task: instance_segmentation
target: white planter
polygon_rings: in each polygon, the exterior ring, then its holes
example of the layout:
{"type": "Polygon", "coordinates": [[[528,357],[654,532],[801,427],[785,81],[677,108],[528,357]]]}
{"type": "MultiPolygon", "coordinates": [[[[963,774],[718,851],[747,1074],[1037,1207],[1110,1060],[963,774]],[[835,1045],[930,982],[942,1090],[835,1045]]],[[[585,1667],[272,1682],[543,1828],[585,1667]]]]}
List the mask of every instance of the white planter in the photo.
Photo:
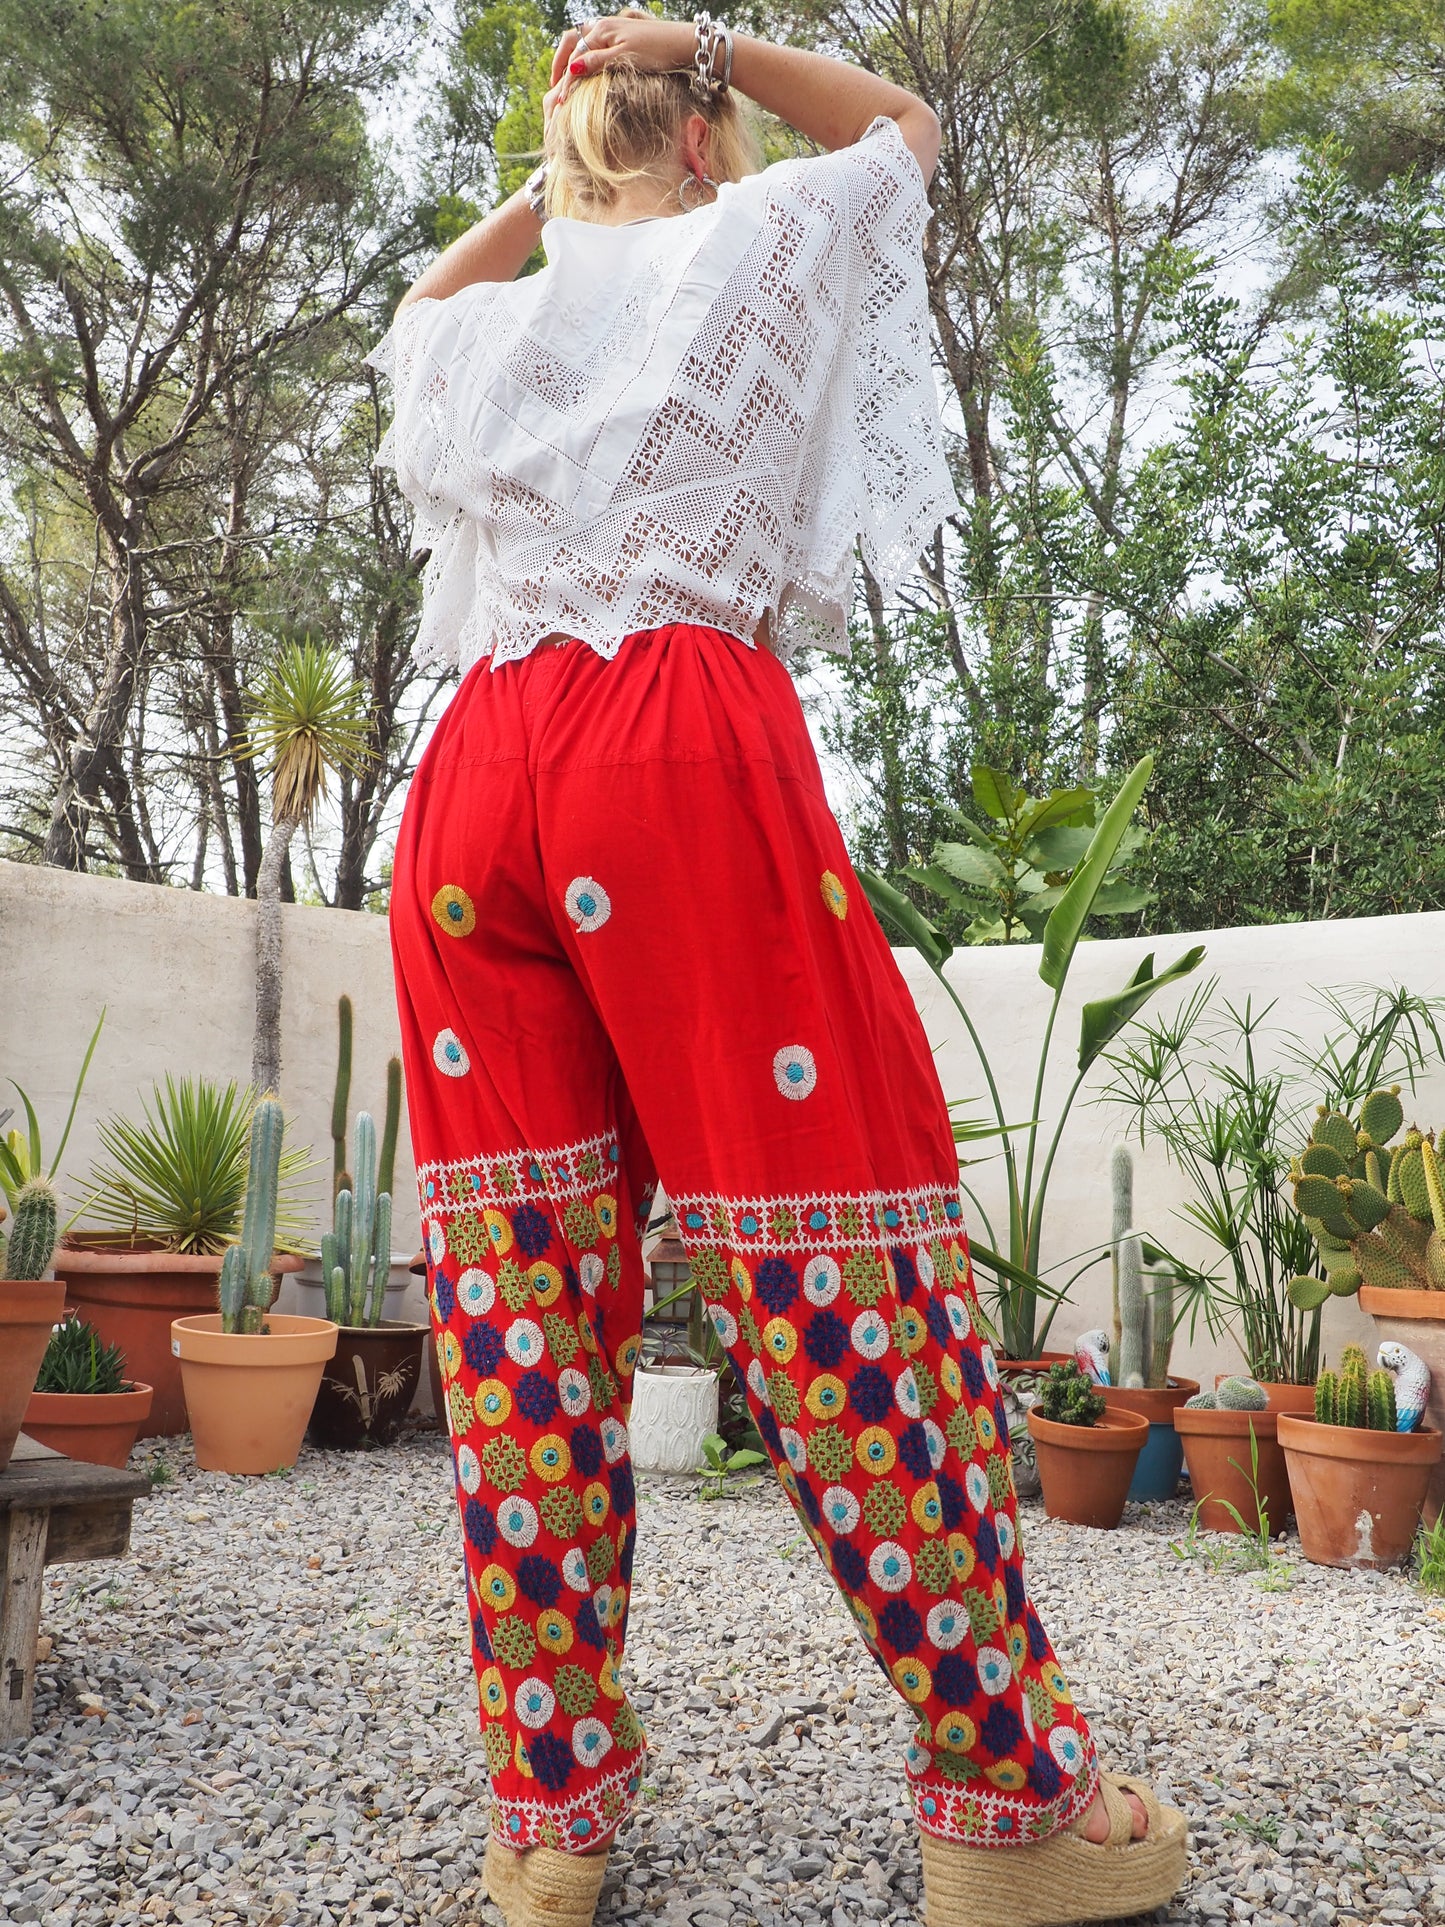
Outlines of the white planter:
{"type": "MultiPolygon", "coordinates": [[[[327,1314],[320,1258],[309,1260],[292,1280],[297,1310],[301,1315],[325,1318],[327,1314]]],[[[410,1272],[411,1254],[393,1252],[383,1304],[382,1319],[400,1323],[404,1318],[403,1301],[409,1287],[414,1281],[410,1272]]]]}
{"type": "Polygon", "coordinates": [[[714,1371],[692,1365],[636,1369],[629,1426],[632,1463],[637,1470],[685,1474],[694,1474],[703,1462],[703,1441],[717,1430],[719,1402],[718,1374],[714,1371]]]}

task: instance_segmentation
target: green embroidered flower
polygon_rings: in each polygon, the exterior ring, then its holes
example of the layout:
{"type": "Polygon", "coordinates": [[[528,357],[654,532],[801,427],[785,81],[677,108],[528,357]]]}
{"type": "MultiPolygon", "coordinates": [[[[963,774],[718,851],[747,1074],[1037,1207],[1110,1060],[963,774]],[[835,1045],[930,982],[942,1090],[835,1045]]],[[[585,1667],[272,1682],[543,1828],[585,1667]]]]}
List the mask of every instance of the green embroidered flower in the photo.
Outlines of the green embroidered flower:
{"type": "Polygon", "coordinates": [[[862,1509],[865,1522],[877,1538],[892,1538],[902,1526],[907,1516],[907,1506],[902,1496],[894,1485],[886,1480],[879,1480],[871,1487],[864,1500],[862,1509]]]}
{"type": "Polygon", "coordinates": [[[542,1323],[550,1354],[559,1368],[566,1368],[571,1364],[579,1348],[579,1341],[574,1327],[570,1319],[555,1311],[549,1311],[543,1314],[542,1323]]]}
{"type": "Polygon", "coordinates": [[[773,1239],[781,1243],[791,1239],[797,1228],[798,1221],[796,1214],[788,1204],[779,1204],[770,1213],[768,1221],[768,1230],[773,1239]]]}
{"type": "Polygon", "coordinates": [[[935,1757],[935,1768],[941,1777],[956,1783],[972,1781],[980,1776],[982,1769],[969,1757],[940,1751],[935,1757]]]}
{"type": "Polygon", "coordinates": [[[845,1201],[838,1206],[836,1217],[838,1228],[844,1238],[855,1239],[862,1235],[865,1229],[863,1212],[857,1204],[850,1201],[845,1201]]]}
{"type": "Polygon", "coordinates": [[[1051,1696],[1037,1678],[1029,1678],[1024,1688],[1035,1723],[1042,1732],[1047,1730],[1057,1721],[1057,1709],[1051,1696]]]}
{"type": "Polygon", "coordinates": [[[600,1155],[594,1146],[583,1151],[579,1156],[577,1166],[579,1179],[584,1183],[595,1185],[599,1180],[602,1168],[600,1155]]]}
{"type": "Polygon", "coordinates": [[[740,1335],[755,1355],[762,1351],[762,1339],[761,1332],[750,1306],[743,1306],[738,1314],[738,1320],[740,1335]]]}
{"type": "Polygon", "coordinates": [[[596,1700],[599,1690],[595,1681],[581,1666],[566,1664],[559,1668],[555,1677],[554,1688],[558,1702],[566,1713],[575,1718],[580,1718],[588,1713],[596,1700]]]}
{"type": "Polygon", "coordinates": [[[625,1750],[631,1751],[640,1748],[644,1742],[644,1733],[640,1719],[630,1704],[623,1703],[613,1720],[610,1730],[614,1741],[625,1750]]]}
{"type": "Polygon", "coordinates": [[[508,1308],[515,1312],[522,1312],[529,1308],[533,1301],[533,1290],[527,1274],[515,1260],[508,1258],[502,1260],[497,1270],[497,1284],[498,1290],[508,1308]]]}
{"type": "Polygon", "coordinates": [[[617,1391],[616,1381],[597,1356],[590,1356],[586,1368],[594,1404],[599,1413],[606,1413],[613,1404],[617,1391]]]}
{"type": "Polygon", "coordinates": [[[448,1399],[454,1436],[462,1439],[476,1422],[475,1407],[460,1383],[455,1383],[449,1388],[448,1399]]]}
{"type": "Polygon", "coordinates": [[[525,1619],[517,1615],[509,1615],[498,1620],[491,1636],[492,1647],[497,1660],[512,1669],[521,1670],[530,1664],[536,1652],[537,1642],[533,1628],[525,1619]]]}
{"type": "Polygon", "coordinates": [[[930,1594],[941,1597],[950,1590],[952,1579],[952,1567],[946,1543],[939,1538],[924,1540],[913,1553],[914,1574],[920,1585],[930,1594]]]}
{"type": "Polygon", "coordinates": [[[939,1394],[937,1381],[930,1369],[919,1357],[915,1356],[911,1362],[918,1393],[919,1416],[927,1419],[936,1404],[939,1394]]]}
{"type": "Polygon", "coordinates": [[[503,1196],[509,1196],[515,1191],[517,1184],[516,1176],[511,1167],[506,1162],[499,1162],[493,1166],[491,1175],[493,1187],[503,1196]]]}
{"type": "Polygon", "coordinates": [[[692,1279],[709,1301],[716,1303],[723,1299],[729,1280],[728,1266],[721,1252],[710,1246],[692,1253],[690,1261],[692,1279]]]}
{"type": "Polygon", "coordinates": [[[991,1642],[1001,1630],[1001,1621],[992,1600],[982,1593],[970,1588],[965,1588],[962,1601],[976,1644],[981,1645],[991,1642]]]}
{"type": "Polygon", "coordinates": [[[961,1405],[954,1408],[944,1429],[947,1441],[964,1461],[971,1461],[977,1443],[971,1413],[967,1407],[961,1405]]]}
{"type": "Polygon", "coordinates": [[[615,1290],[620,1285],[621,1267],[621,1258],[620,1247],[614,1242],[608,1247],[605,1263],[605,1271],[608,1284],[615,1290]]]}
{"type": "Polygon", "coordinates": [[[498,1722],[488,1722],[484,1731],[484,1748],[489,1771],[493,1776],[500,1775],[511,1764],[511,1741],[506,1727],[498,1722]]]}
{"type": "Polygon", "coordinates": [[[583,1513],[582,1501],[570,1485],[557,1485],[548,1490],[539,1501],[539,1511],[544,1524],[555,1537],[571,1541],[582,1523],[583,1513]]]}
{"type": "Polygon", "coordinates": [[[590,1250],[597,1241],[598,1229],[595,1217],[586,1200],[575,1198],[567,1202],[563,1212],[563,1229],[566,1237],[573,1246],[583,1251],[590,1250]]]}
{"type": "Polygon", "coordinates": [[[842,1269],[844,1285],[855,1303],[865,1308],[872,1308],[886,1292],[886,1278],[881,1260],[876,1252],[865,1250],[852,1253],[845,1259],[842,1269]]]}
{"type": "Polygon", "coordinates": [[[475,1174],[470,1168],[462,1167],[448,1172],[445,1188],[452,1201],[464,1205],[474,1202],[479,1188],[475,1174]]]}
{"type": "Polygon", "coordinates": [[[783,1425],[793,1426],[799,1417],[800,1401],[796,1388],[784,1371],[777,1371],[770,1375],[767,1381],[770,1405],[775,1415],[783,1425]]]}
{"type": "Polygon", "coordinates": [[[448,1247],[464,1269],[481,1264],[491,1255],[491,1241],[481,1218],[472,1212],[456,1216],[448,1229],[447,1236],[448,1247]]]}
{"type": "Polygon", "coordinates": [[[528,1461],[525,1453],[512,1437],[500,1433],[483,1447],[480,1456],[484,1471],[490,1483],[502,1492],[509,1494],[519,1490],[526,1481],[528,1470],[528,1461]]]}
{"type": "Polygon", "coordinates": [[[595,1586],[600,1585],[612,1572],[616,1558],[616,1549],[610,1537],[602,1536],[592,1542],[586,1553],[586,1567],[590,1581],[595,1586]]]}
{"type": "Polygon", "coordinates": [[[624,1792],[620,1786],[614,1785],[604,1788],[598,1803],[604,1818],[611,1818],[619,1816],[623,1813],[625,1805],[624,1792]]]}
{"type": "Polygon", "coordinates": [[[820,1426],[813,1433],[808,1442],[809,1462],[822,1478],[829,1481],[841,1480],[852,1468],[854,1463],[854,1450],[852,1441],[840,1426],[820,1426]]]}
{"type": "Polygon", "coordinates": [[[1004,1507],[1012,1501],[1013,1491],[1008,1459],[1004,1454],[994,1454],[986,1461],[986,1471],[991,1499],[995,1508],[1004,1507]]]}

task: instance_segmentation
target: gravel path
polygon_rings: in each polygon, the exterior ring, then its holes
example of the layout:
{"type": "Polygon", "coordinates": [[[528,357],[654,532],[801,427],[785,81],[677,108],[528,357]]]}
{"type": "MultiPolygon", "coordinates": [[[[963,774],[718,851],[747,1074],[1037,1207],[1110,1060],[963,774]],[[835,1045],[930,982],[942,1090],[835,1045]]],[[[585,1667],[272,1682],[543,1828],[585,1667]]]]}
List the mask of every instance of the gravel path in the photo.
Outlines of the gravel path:
{"type": "MultiPolygon", "coordinates": [[[[0,1920],[54,1927],[391,1922],[497,1924],[477,1885],[488,1812],[458,1583],[459,1539],[442,1439],[421,1432],[383,1454],[351,1458],[305,1453],[294,1475],[245,1482],[196,1472],[184,1443],[139,1448],[135,1462],[170,1472],[138,1511],[131,1559],[114,1565],[58,1567],[47,1577],[35,1738],[0,1760],[0,1920]]],[[[1272,1575],[1215,1569],[1220,1539],[1181,1559],[1185,1507],[1143,1508],[1113,1535],[1057,1527],[1024,1508],[1033,1590],[1110,1762],[1149,1773],[1192,1817],[1195,1878],[1169,1922],[1445,1922],[1445,1611],[1397,1578],[1312,1569],[1290,1547],[1272,1575]]],[[[644,1480],[629,1669],[654,1748],[643,1800],[613,1855],[600,1921],[655,1919],[682,1927],[837,1927],[918,1920],[919,1864],[901,1777],[907,1715],[872,1667],[781,1494],[771,1483],[705,1507],[674,1481],[644,1480]]]]}

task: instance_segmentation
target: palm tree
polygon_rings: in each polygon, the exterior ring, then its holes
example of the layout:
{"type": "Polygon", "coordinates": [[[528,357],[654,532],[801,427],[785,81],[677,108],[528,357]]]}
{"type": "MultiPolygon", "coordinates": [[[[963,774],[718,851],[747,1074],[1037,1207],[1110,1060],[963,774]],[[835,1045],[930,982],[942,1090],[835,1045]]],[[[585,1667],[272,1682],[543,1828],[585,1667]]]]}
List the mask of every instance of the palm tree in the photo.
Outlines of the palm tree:
{"type": "Polygon", "coordinates": [[[370,759],[369,722],[362,688],[339,653],[306,640],[287,645],[267,672],[254,696],[247,754],[270,757],[272,780],[272,824],[257,878],[258,912],[252,1086],[257,1095],[278,1090],[280,1075],[280,1028],[282,977],[280,895],[282,869],[296,829],[310,823],[326,791],[328,774],[358,770],[370,759]]]}

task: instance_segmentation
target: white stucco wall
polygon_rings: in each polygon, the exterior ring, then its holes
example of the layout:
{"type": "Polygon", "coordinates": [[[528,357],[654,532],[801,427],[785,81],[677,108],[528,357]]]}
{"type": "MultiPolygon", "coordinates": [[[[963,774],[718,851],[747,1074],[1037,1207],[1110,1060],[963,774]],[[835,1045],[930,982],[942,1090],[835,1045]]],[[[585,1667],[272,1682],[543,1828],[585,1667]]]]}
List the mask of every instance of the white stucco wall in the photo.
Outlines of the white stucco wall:
{"type": "MultiPolygon", "coordinates": [[[[60,1127],[84,1044],[103,1003],[109,1013],[61,1176],[66,1193],[78,1202],[96,1142],[96,1119],[137,1108],[137,1096],[167,1071],[246,1081],[250,1058],[254,906],[236,900],[0,863],[0,1077],[22,1083],[35,1101],[50,1142],[60,1127]]],[[[1063,1012],[1042,1116],[1052,1119],[1071,1079],[1081,1005],[1120,986],[1150,948],[1161,968],[1197,939],[1208,946],[1203,972],[1220,977],[1222,996],[1276,1001],[1279,1023],[1309,1035],[1324,1022],[1311,989],[1402,982],[1420,994],[1445,994],[1445,913],[1338,923],[1267,926],[1172,938],[1100,942],[1080,946],[1063,1012]]],[[[348,991],[357,1013],[351,1106],[382,1110],[386,1059],[399,1048],[385,920],[367,915],[289,906],[284,912],[283,1098],[292,1138],[315,1149],[317,1207],[328,1193],[337,997],[348,991]]],[[[987,1045],[1010,1118],[1026,1119],[1049,992],[1037,977],[1037,949],[961,950],[949,970],[987,1045]]],[[[1045,1265],[1101,1242],[1108,1233],[1107,1152],[1121,1133],[1118,1115],[1088,1104],[1085,1087],[1054,1171],[1045,1230],[1045,1265]]],[[[902,951],[898,960],[918,1002],[948,1097],[978,1096],[983,1088],[966,1035],[942,992],[917,957],[902,951]]],[[[1136,1219],[1196,1263],[1208,1260],[1206,1243],[1171,1216],[1187,1194],[1158,1151],[1136,1149],[1136,1219]]],[[[1059,1317],[1059,1339],[1107,1319],[1108,1267],[1100,1265],[1059,1317]]],[[[1238,1364],[1237,1351],[1203,1335],[1181,1339],[1175,1362],[1198,1378],[1238,1364]]],[[[405,1124],[398,1154],[398,1249],[419,1240],[405,1124]]],[[[1412,1111],[1424,1122],[1445,1120],[1444,1066],[1425,1079],[1412,1111]]],[[[992,1213],[1002,1198],[996,1165],[984,1163],[969,1175],[992,1213]]],[[[1361,1324],[1351,1306],[1331,1307],[1331,1350],[1361,1324]]],[[[1160,1009],[1188,992],[1193,980],[1162,994],[1160,1009]]]]}

